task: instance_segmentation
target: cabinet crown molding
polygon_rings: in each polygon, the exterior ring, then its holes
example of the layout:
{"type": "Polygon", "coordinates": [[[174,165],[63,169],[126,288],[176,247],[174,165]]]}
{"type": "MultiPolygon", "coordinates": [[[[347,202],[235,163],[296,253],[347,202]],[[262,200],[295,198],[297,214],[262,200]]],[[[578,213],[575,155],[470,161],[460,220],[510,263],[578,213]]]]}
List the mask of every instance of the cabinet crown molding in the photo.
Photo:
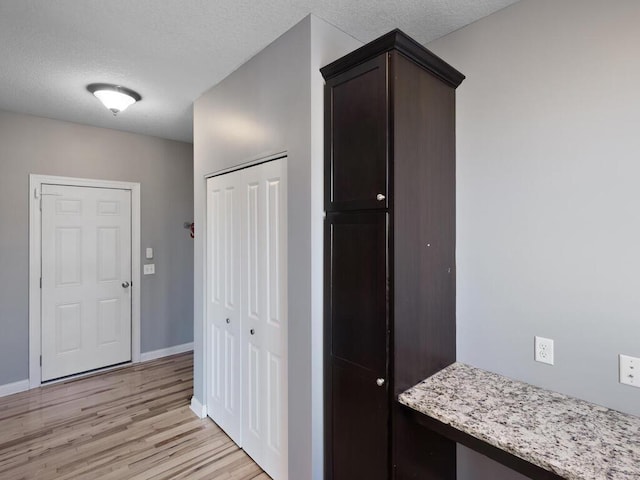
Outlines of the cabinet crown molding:
{"type": "Polygon", "coordinates": [[[457,88],[465,78],[463,74],[436,55],[398,29],[395,29],[320,69],[325,81],[357,65],[388,51],[396,50],[427,70],[453,88],[457,88]]]}

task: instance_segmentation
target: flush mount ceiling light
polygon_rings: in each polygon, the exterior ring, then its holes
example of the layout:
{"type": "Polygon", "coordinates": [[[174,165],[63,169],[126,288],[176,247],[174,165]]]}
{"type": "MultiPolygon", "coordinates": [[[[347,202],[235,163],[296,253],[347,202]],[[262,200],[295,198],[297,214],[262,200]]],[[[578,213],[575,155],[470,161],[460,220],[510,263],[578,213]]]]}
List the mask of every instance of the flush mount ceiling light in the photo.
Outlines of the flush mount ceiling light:
{"type": "Polygon", "coordinates": [[[142,98],[137,92],[122,86],[103,83],[95,83],[87,86],[87,90],[97,97],[104,105],[108,109],[112,112],[114,116],[118,113],[123,111],[128,107],[142,98]]]}

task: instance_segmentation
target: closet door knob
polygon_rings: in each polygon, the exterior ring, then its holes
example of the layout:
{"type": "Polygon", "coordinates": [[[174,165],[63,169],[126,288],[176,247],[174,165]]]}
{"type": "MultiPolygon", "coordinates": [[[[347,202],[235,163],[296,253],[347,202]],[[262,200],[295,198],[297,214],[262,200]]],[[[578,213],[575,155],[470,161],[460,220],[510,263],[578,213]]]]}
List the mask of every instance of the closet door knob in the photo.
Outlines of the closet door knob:
{"type": "Polygon", "coordinates": [[[385,379],[383,378],[379,378],[376,380],[376,384],[381,387],[382,386],[384,385],[385,381],[385,379]]]}
{"type": "Polygon", "coordinates": [[[127,288],[131,285],[130,284],[128,281],[126,281],[122,283],[122,287],[126,289],[127,288]]]}
{"type": "Polygon", "coordinates": [[[250,329],[250,334],[253,335],[255,334],[255,330],[254,329],[250,329]]]}
{"type": "Polygon", "coordinates": [[[384,194],[380,193],[378,194],[377,194],[376,198],[378,201],[382,201],[386,198],[384,194]]]}
{"type": "Polygon", "coordinates": [[[230,324],[230,319],[228,318],[226,318],[226,323],[229,324],[230,324]]]}

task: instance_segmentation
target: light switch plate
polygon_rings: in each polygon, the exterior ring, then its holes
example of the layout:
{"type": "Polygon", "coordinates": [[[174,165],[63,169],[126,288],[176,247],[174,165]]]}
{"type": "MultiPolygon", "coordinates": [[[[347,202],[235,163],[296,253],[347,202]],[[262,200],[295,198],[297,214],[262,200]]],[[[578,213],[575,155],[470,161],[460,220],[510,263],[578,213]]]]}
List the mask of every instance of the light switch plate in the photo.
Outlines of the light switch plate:
{"type": "Polygon", "coordinates": [[[621,354],[619,357],[619,379],[620,383],[636,387],[640,387],[640,358],[633,357],[621,354]]]}
{"type": "Polygon", "coordinates": [[[146,250],[146,255],[145,253],[146,259],[152,259],[153,257],[153,248],[149,247],[147,247],[146,250]]]}
{"type": "Polygon", "coordinates": [[[146,275],[150,275],[155,274],[155,264],[145,264],[143,268],[143,274],[146,275]]]}

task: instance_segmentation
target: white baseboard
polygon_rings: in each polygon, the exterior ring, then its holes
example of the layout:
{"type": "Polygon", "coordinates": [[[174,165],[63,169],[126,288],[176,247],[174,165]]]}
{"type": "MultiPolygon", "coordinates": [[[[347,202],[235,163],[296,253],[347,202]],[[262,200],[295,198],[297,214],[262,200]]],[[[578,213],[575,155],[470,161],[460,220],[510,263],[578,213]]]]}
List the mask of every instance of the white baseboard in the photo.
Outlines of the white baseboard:
{"type": "MultiPolygon", "coordinates": [[[[167,356],[173,355],[186,352],[193,350],[193,342],[174,346],[168,348],[142,353],[140,360],[141,362],[153,360],[167,356]]],[[[0,385],[0,397],[2,397],[25,391],[40,386],[40,384],[35,385],[31,388],[29,379],[25,379],[20,381],[4,385],[0,385]]],[[[199,411],[194,410],[197,414],[200,410],[204,412],[201,418],[206,416],[206,408],[196,402],[200,409],[199,411]]],[[[192,400],[192,410],[194,407],[193,398],[192,400]]],[[[63,381],[69,380],[67,378],[60,380],[63,381]]],[[[93,374],[96,372],[91,372],[88,374],[93,374]]],[[[120,368],[119,366],[114,368],[120,368]]]]}
{"type": "Polygon", "coordinates": [[[25,379],[20,381],[4,385],[0,385],[0,397],[6,396],[25,391],[30,389],[29,379],[25,379]]]}
{"type": "Polygon", "coordinates": [[[201,404],[195,397],[192,397],[191,401],[190,408],[199,418],[203,418],[207,416],[206,406],[201,404]]]}
{"type": "Polygon", "coordinates": [[[142,353],[140,357],[140,361],[144,362],[168,356],[186,352],[193,350],[193,342],[189,342],[191,343],[187,343],[166,348],[142,353]]]}

